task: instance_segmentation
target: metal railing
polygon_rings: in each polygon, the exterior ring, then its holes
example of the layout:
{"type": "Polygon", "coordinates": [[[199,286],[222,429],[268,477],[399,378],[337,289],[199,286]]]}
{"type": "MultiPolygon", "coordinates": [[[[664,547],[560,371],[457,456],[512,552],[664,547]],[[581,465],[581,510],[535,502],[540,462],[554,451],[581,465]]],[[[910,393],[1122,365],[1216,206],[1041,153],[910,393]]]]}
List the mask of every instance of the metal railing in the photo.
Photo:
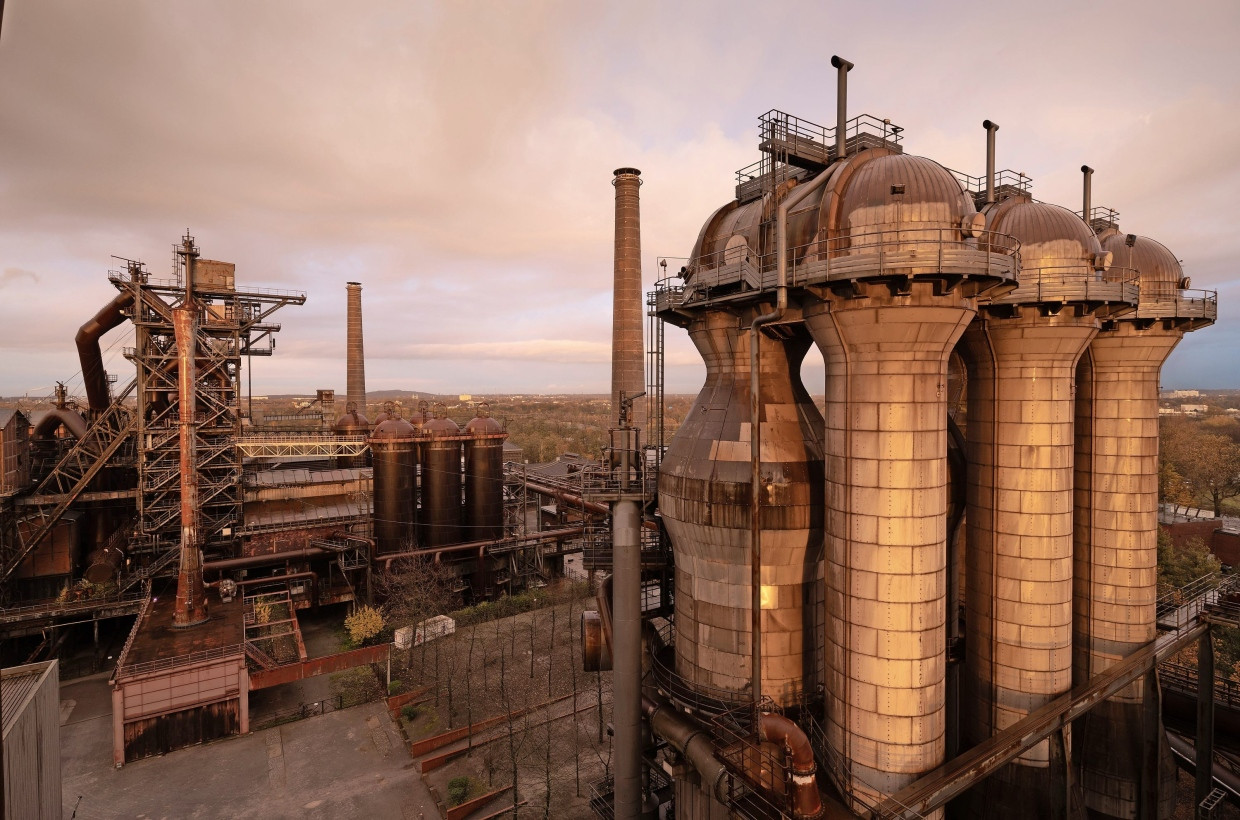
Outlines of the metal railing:
{"type": "Polygon", "coordinates": [[[1021,268],[1018,286],[1012,291],[992,301],[1003,304],[1059,302],[1120,302],[1135,305],[1139,298],[1139,274],[1133,269],[1111,268],[1104,272],[1094,270],[1091,263],[1084,259],[1044,259],[1041,268],[1021,268]]]}
{"type": "Polygon", "coordinates": [[[1202,319],[1212,321],[1217,320],[1217,290],[1180,290],[1174,294],[1158,295],[1142,292],[1138,300],[1136,314],[1137,318],[1170,319],[1202,319]]]}
{"type": "Polygon", "coordinates": [[[234,656],[244,657],[244,643],[238,643],[198,651],[177,656],[157,659],[150,661],[133,664],[127,664],[117,668],[116,677],[130,677],[192,664],[234,656]]]}
{"type": "Polygon", "coordinates": [[[752,708],[752,701],[747,692],[728,690],[687,680],[676,672],[674,650],[675,626],[670,620],[655,629],[663,645],[661,649],[655,649],[650,652],[651,672],[660,691],[679,706],[690,710],[699,715],[708,716],[724,713],[748,704],[752,708]]]}
{"type": "MultiPolygon", "coordinates": [[[[1159,665],[1159,681],[1164,689],[1172,689],[1188,695],[1195,695],[1198,685],[1198,674],[1196,666],[1167,661],[1159,665]]],[[[1217,673],[1214,677],[1214,697],[1216,704],[1221,704],[1233,709],[1240,709],[1240,683],[1217,673]]]]}
{"type": "MultiPolygon", "coordinates": [[[[1016,172],[1010,169],[1004,169],[995,174],[995,188],[997,192],[1001,189],[1011,192],[1029,193],[1032,186],[1032,178],[1020,172],[1016,172]]],[[[948,169],[952,176],[960,183],[964,190],[974,195],[984,193],[987,189],[987,179],[985,175],[971,175],[952,169],[948,169]]]]}
{"type": "Polygon", "coordinates": [[[1159,627],[1165,629],[1181,629],[1197,619],[1210,604],[1217,602],[1220,588],[1226,583],[1229,589],[1235,587],[1238,577],[1226,577],[1218,573],[1210,573],[1180,587],[1162,591],[1156,600],[1156,616],[1159,627]]]}
{"type": "MultiPolygon", "coordinates": [[[[1010,235],[992,231],[980,231],[977,237],[964,237],[959,227],[935,223],[909,222],[853,232],[789,248],[788,286],[797,287],[856,279],[915,276],[934,273],[1014,279],[1019,269],[1019,242],[1010,235]]],[[[777,251],[760,254],[748,247],[734,247],[702,255],[688,267],[681,303],[705,301],[721,293],[769,291],[777,286],[777,251]]]]}

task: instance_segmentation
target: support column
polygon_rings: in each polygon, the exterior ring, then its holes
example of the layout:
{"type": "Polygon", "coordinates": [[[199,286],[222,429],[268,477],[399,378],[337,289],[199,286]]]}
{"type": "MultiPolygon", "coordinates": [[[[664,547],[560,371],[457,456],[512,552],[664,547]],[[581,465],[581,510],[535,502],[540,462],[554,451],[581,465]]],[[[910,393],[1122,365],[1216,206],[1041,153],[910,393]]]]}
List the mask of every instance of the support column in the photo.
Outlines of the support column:
{"type": "Polygon", "coordinates": [[[1199,641],[1198,652],[1197,727],[1195,745],[1195,778],[1194,807],[1199,806],[1213,789],[1214,689],[1214,657],[1211,634],[1208,629],[1199,641]]]}
{"type": "MultiPolygon", "coordinates": [[[[966,697],[965,740],[970,746],[991,737],[1072,688],[1073,521],[1072,517],[1074,388],[1077,361],[1099,329],[1093,315],[1077,315],[1069,308],[1050,316],[1031,306],[1013,309],[1013,316],[980,316],[964,336],[965,358],[969,368],[967,544],[966,697]]],[[[1048,817],[1062,815],[1067,781],[1052,760],[1050,742],[1042,741],[975,791],[988,812],[999,810],[1007,816],[1048,817]]],[[[1064,742],[1063,761],[1071,759],[1071,748],[1064,742]]]]}
{"type": "MultiPolygon", "coordinates": [[[[1077,372],[1074,526],[1074,684],[1089,679],[1154,639],[1156,632],[1158,476],[1158,385],[1161,366],[1183,334],[1157,325],[1140,330],[1134,323],[1123,322],[1099,334],[1082,357],[1077,372]]],[[[1140,732],[1144,684],[1139,680],[1077,722],[1075,734],[1085,805],[1095,812],[1117,817],[1135,817],[1139,809],[1143,769],[1140,732]]],[[[1168,817],[1174,796],[1174,764],[1164,743],[1160,743],[1160,780],[1164,787],[1160,816],[1168,817]]]]}
{"type": "Polygon", "coordinates": [[[893,296],[886,286],[875,286],[857,298],[833,298],[804,307],[805,321],[826,360],[826,644],[827,740],[832,753],[849,762],[842,786],[857,812],[944,762],[945,741],[947,450],[947,361],[953,346],[976,313],[972,302],[956,293],[938,296],[930,283],[912,282],[909,293],[893,296]]]}

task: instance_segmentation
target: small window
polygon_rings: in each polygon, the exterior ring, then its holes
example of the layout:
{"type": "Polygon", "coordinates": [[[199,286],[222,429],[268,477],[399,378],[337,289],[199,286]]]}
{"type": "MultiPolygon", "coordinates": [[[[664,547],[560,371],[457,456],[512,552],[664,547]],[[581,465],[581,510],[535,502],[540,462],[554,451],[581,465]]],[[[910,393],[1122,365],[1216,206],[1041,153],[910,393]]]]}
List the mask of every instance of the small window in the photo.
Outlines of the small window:
{"type": "Polygon", "coordinates": [[[905,184],[891,184],[891,195],[901,195],[905,193],[905,184]]]}

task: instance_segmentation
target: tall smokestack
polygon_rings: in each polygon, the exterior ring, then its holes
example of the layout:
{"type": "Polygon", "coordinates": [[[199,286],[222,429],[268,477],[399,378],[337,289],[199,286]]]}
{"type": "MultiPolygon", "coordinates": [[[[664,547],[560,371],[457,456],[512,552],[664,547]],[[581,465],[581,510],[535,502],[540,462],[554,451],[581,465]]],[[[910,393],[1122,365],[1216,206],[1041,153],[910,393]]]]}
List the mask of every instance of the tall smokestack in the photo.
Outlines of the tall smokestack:
{"type": "Polygon", "coordinates": [[[362,321],[361,284],[357,282],[347,282],[347,375],[346,408],[352,403],[356,408],[357,412],[364,415],[366,411],[366,395],[362,321]]]}
{"type": "Polygon", "coordinates": [[[986,158],[986,204],[995,203],[995,134],[1000,127],[988,119],[982,123],[987,133],[986,158]]]}
{"type": "MultiPolygon", "coordinates": [[[[619,418],[621,393],[631,397],[645,392],[642,320],[642,297],[639,200],[640,171],[634,168],[620,168],[615,171],[615,231],[611,402],[611,416],[613,421],[619,418]]],[[[629,424],[640,429],[647,427],[644,402],[634,402],[629,424]]]]}
{"type": "Polygon", "coordinates": [[[193,291],[195,267],[198,252],[191,237],[187,233],[178,252],[184,263],[185,296],[182,304],[173,311],[174,332],[178,356],[178,386],[180,453],[181,521],[180,563],[173,621],[174,628],[186,628],[208,621],[207,603],[203,580],[199,523],[198,477],[196,447],[196,339],[198,327],[198,309],[193,291]]]}
{"type": "Polygon", "coordinates": [[[846,157],[847,121],[847,74],[855,65],[837,55],[831,58],[831,65],[837,69],[837,111],[836,134],[836,159],[841,160],[846,157]]]}

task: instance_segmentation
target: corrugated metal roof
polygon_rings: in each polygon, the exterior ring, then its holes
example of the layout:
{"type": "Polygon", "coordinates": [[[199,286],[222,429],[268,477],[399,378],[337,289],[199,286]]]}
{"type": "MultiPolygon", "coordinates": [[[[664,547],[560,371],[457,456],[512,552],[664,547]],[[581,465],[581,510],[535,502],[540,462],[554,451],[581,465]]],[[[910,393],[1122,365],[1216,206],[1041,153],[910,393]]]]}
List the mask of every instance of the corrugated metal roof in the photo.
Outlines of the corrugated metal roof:
{"type": "Polygon", "coordinates": [[[5,427],[14,416],[20,414],[29,422],[30,418],[27,412],[17,409],[7,408],[9,409],[0,408],[0,428],[5,427]]]}
{"type": "Polygon", "coordinates": [[[245,475],[245,485],[253,487],[296,486],[319,483],[333,483],[355,481],[361,478],[370,479],[372,471],[370,468],[357,468],[322,470],[312,470],[304,468],[289,468],[287,469],[267,470],[245,475]]]}
{"type": "Polygon", "coordinates": [[[17,721],[29,701],[48,675],[56,661],[48,661],[40,663],[27,665],[0,670],[0,710],[3,714],[3,735],[7,735],[10,729],[17,721]]]}

